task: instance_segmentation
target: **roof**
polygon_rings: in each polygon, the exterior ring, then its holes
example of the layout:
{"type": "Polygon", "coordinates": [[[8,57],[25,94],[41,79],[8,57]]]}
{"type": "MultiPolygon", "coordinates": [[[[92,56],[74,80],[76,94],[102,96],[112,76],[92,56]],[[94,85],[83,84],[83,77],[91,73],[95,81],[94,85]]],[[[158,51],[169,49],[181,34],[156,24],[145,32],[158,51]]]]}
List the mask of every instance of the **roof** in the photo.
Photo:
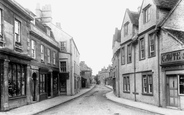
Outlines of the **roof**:
{"type": "Polygon", "coordinates": [[[155,5],[160,8],[172,9],[179,0],[154,0],[155,5]]]}
{"type": "Polygon", "coordinates": [[[133,24],[137,26],[138,26],[139,14],[138,12],[130,11],[128,8],[127,11],[129,15],[130,19],[132,23],[133,24]]]}
{"type": "Polygon", "coordinates": [[[164,29],[166,30],[171,34],[174,36],[183,43],[184,43],[184,31],[175,30],[171,29],[164,29]]]}
{"type": "Polygon", "coordinates": [[[115,32],[113,36],[113,40],[112,45],[114,48],[114,44],[116,41],[120,43],[121,41],[121,31],[117,28],[116,27],[115,32]]]}

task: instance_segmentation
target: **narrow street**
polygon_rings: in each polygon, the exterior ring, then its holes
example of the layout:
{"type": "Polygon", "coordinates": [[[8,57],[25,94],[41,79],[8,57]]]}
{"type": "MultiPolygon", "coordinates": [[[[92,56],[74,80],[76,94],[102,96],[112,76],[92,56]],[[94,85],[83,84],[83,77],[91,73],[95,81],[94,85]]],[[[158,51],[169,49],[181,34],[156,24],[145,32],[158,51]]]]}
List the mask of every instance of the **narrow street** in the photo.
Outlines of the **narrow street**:
{"type": "Polygon", "coordinates": [[[105,96],[106,93],[110,91],[110,89],[106,87],[101,85],[97,85],[93,90],[77,99],[61,105],[43,112],[38,114],[39,115],[155,115],[152,113],[150,113],[136,109],[135,109],[128,107],[123,106],[108,100],[105,96]]]}

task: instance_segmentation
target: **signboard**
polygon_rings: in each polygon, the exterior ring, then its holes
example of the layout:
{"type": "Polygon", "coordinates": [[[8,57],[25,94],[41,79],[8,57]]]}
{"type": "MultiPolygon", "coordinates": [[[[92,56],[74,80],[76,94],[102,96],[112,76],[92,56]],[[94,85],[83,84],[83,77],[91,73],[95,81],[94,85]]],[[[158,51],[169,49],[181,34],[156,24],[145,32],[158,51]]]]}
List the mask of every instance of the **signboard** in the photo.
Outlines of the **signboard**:
{"type": "Polygon", "coordinates": [[[184,50],[177,50],[179,51],[170,52],[161,54],[161,63],[164,64],[176,62],[179,62],[184,61],[184,50]]]}

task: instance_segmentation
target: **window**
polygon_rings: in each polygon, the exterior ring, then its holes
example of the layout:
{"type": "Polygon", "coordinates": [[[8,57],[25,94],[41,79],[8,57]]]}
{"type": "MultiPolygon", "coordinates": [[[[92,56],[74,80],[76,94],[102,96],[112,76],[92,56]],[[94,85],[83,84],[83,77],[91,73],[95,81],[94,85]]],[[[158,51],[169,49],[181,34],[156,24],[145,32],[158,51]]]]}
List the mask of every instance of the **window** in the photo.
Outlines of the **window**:
{"type": "Polygon", "coordinates": [[[19,21],[15,19],[14,26],[15,42],[17,43],[20,43],[20,29],[21,25],[20,21],[19,21]]]}
{"type": "Polygon", "coordinates": [[[19,64],[13,63],[9,63],[8,74],[8,91],[10,99],[12,97],[25,96],[26,94],[26,65],[19,64]]]}
{"type": "Polygon", "coordinates": [[[66,62],[65,61],[61,61],[60,64],[60,68],[61,72],[66,72],[66,62]]]}
{"type": "Polygon", "coordinates": [[[28,37],[27,42],[27,49],[29,55],[30,47],[30,39],[28,37]]]}
{"type": "Polygon", "coordinates": [[[125,50],[123,46],[121,49],[121,63],[122,65],[125,64],[125,50]]]}
{"type": "Polygon", "coordinates": [[[2,21],[2,9],[0,9],[0,41],[3,41],[3,37],[2,28],[3,19],[2,21]]]}
{"type": "Polygon", "coordinates": [[[150,5],[146,6],[143,10],[143,19],[144,23],[147,23],[151,18],[151,14],[150,5]]]}
{"type": "Polygon", "coordinates": [[[179,94],[180,94],[184,95],[184,75],[179,75],[179,94]]]}
{"type": "Polygon", "coordinates": [[[41,60],[43,63],[44,59],[44,47],[45,46],[41,45],[41,60]]]}
{"type": "Polygon", "coordinates": [[[132,45],[130,43],[127,47],[127,63],[131,63],[132,61],[132,45]]]}
{"type": "Polygon", "coordinates": [[[128,26],[129,22],[126,22],[124,25],[124,36],[127,36],[128,34],[128,26]]]}
{"type": "Polygon", "coordinates": [[[53,63],[55,66],[56,62],[56,54],[57,53],[53,52],[53,63]]]}
{"type": "Polygon", "coordinates": [[[36,56],[35,43],[35,41],[33,40],[31,40],[31,52],[32,58],[34,58],[35,60],[36,56]]]}
{"type": "Polygon", "coordinates": [[[152,73],[150,72],[148,73],[146,73],[142,74],[142,93],[145,94],[153,94],[153,80],[152,73]]]}
{"type": "Polygon", "coordinates": [[[154,57],[155,55],[155,41],[154,34],[150,34],[148,38],[148,47],[149,51],[148,49],[149,53],[148,51],[149,54],[149,57],[154,57]]]}
{"type": "Polygon", "coordinates": [[[66,41],[62,42],[61,43],[61,51],[66,52],[66,41]]]}
{"type": "Polygon", "coordinates": [[[47,60],[49,64],[51,62],[50,53],[50,49],[47,49],[47,58],[49,60],[47,60]]]}
{"type": "Polygon", "coordinates": [[[126,92],[130,92],[130,80],[129,76],[124,76],[123,79],[123,91],[126,92]]]}
{"type": "Polygon", "coordinates": [[[40,86],[40,93],[45,93],[46,91],[46,74],[40,74],[40,81],[39,86],[40,84],[39,88],[40,86]]]}
{"type": "Polygon", "coordinates": [[[145,59],[145,47],[144,38],[141,38],[139,42],[140,56],[140,60],[145,59]]]}

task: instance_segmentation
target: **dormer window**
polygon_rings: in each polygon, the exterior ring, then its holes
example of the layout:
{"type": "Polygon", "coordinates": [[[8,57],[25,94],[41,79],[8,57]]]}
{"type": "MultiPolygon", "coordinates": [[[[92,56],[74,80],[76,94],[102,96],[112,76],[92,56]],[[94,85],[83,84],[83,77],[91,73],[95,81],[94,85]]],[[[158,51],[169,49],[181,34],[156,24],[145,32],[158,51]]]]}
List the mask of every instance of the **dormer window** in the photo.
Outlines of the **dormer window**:
{"type": "Polygon", "coordinates": [[[68,42],[64,41],[62,42],[61,43],[61,50],[62,52],[66,52],[66,46],[67,44],[66,43],[68,42]]]}
{"type": "Polygon", "coordinates": [[[124,36],[127,36],[128,34],[128,26],[129,22],[126,22],[124,25],[124,36]]]}
{"type": "Polygon", "coordinates": [[[147,5],[143,10],[143,22],[146,23],[151,19],[151,5],[147,5]]]}

